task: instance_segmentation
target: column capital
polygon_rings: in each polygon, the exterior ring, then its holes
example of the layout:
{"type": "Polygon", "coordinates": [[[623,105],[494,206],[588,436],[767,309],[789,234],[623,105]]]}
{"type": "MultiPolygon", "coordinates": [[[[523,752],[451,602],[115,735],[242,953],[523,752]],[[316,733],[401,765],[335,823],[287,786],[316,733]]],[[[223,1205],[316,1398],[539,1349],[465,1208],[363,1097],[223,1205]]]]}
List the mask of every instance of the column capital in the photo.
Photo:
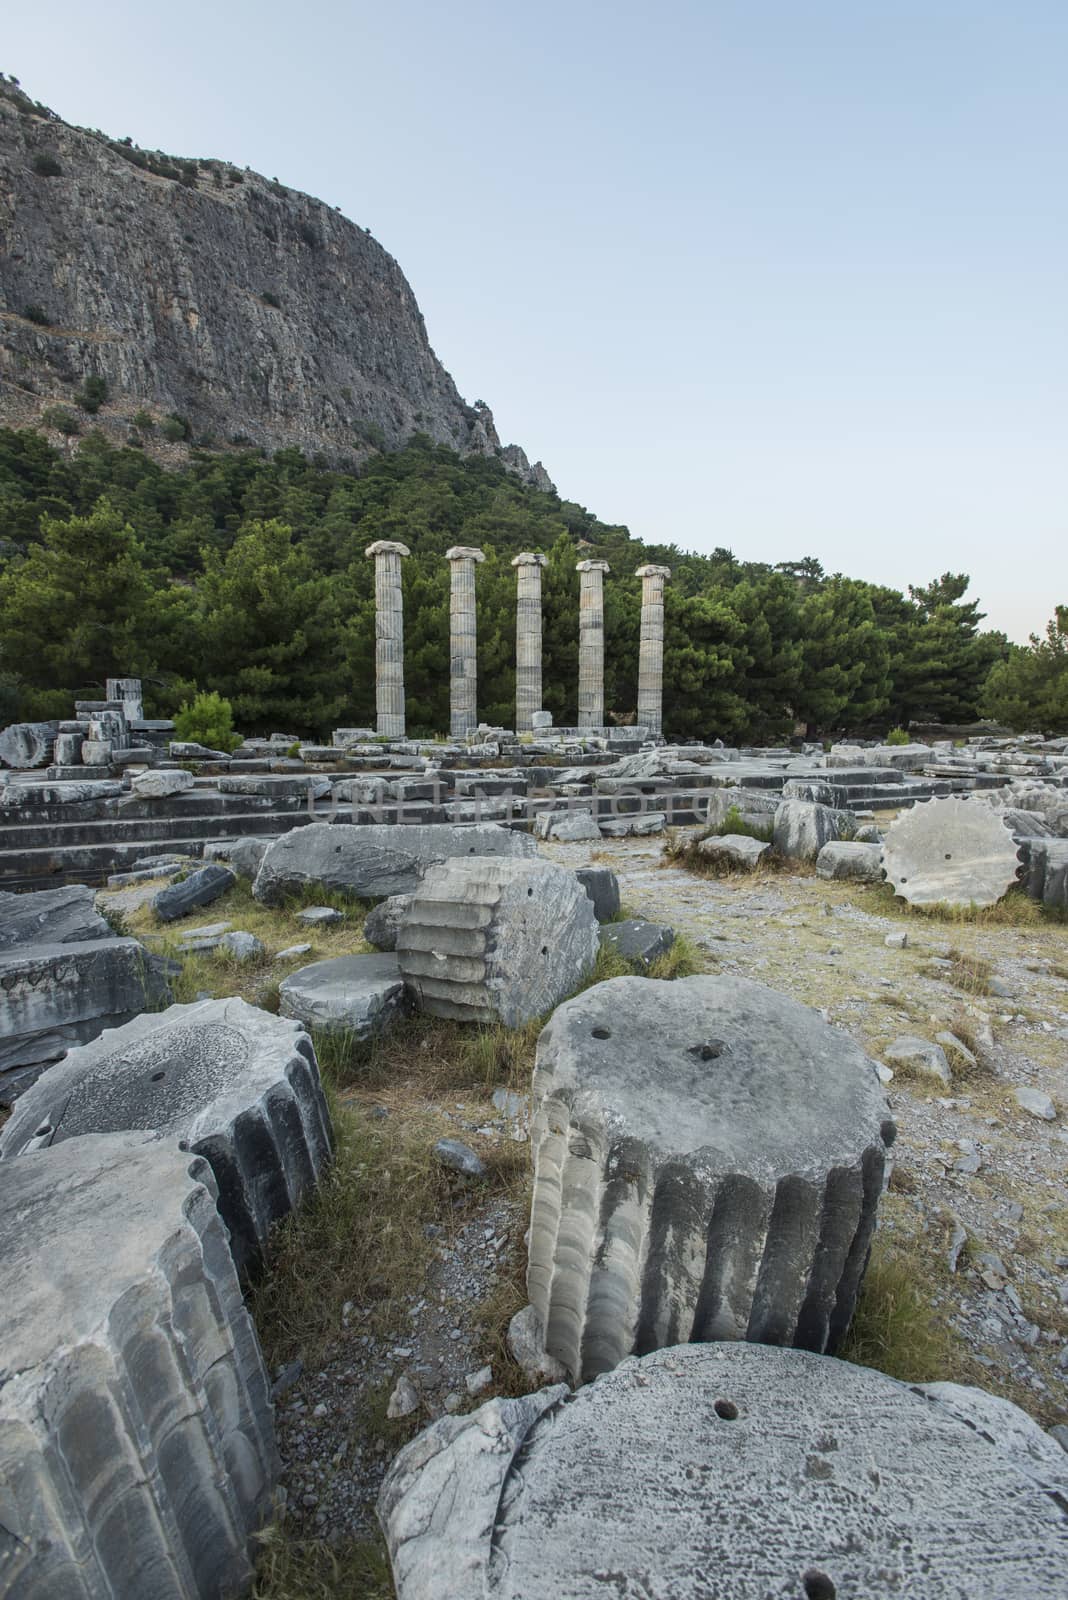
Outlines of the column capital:
{"type": "Polygon", "coordinates": [[[402,557],[410,556],[410,549],[401,542],[382,540],[372,542],[365,550],[365,557],[375,557],[386,554],[396,554],[402,557]]]}
{"type": "Polygon", "coordinates": [[[639,567],[635,572],[635,575],[642,578],[658,576],[662,577],[666,580],[670,579],[671,571],[669,567],[652,564],[648,564],[639,567]]]}
{"type": "Polygon", "coordinates": [[[586,572],[597,571],[606,573],[611,571],[608,561],[601,560],[580,560],[576,565],[576,570],[581,573],[586,572]]]}
{"type": "Polygon", "coordinates": [[[472,547],[453,546],[444,553],[447,561],[471,560],[482,563],[485,559],[484,552],[480,549],[472,547]]]}
{"type": "Polygon", "coordinates": [[[511,560],[512,567],[535,565],[543,567],[548,564],[548,558],[541,553],[527,552],[522,552],[511,560]]]}

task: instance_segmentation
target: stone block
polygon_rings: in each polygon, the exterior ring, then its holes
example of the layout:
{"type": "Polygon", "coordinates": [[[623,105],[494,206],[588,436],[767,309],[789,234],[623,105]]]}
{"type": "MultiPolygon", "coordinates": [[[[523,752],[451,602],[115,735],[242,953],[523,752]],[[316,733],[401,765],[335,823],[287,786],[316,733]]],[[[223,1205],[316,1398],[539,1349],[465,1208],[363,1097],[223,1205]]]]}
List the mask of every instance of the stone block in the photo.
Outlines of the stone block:
{"type": "Polygon", "coordinates": [[[192,872],[188,877],[161,890],[153,897],[152,910],[161,921],[175,921],[195,909],[212,903],[236,883],[236,877],[233,871],[219,863],[210,863],[192,872]]]}
{"type": "Polygon", "coordinates": [[[797,800],[783,800],[774,813],[772,841],[775,848],[781,855],[794,859],[814,861],[826,843],[840,839],[841,832],[836,813],[825,805],[797,800]]]}
{"type": "Polygon", "coordinates": [[[698,841],[697,850],[699,855],[726,868],[743,871],[754,871],[771,849],[771,845],[747,835],[728,834],[709,836],[698,841]]]}
{"type": "Polygon", "coordinates": [[[398,894],[389,897],[382,901],[369,912],[364,922],[363,935],[367,942],[381,951],[395,951],[399,928],[412,903],[412,895],[398,894]]]}
{"type": "Polygon", "coordinates": [[[1019,848],[1003,816],[991,808],[960,797],[928,800],[899,815],[887,831],[882,852],[887,883],[909,903],[922,905],[939,903],[957,907],[986,906],[996,903],[1016,881],[1019,864],[1019,848]]]}
{"type": "Polygon", "coordinates": [[[945,1051],[941,1045],[915,1036],[903,1035],[893,1041],[883,1052],[883,1061],[896,1073],[911,1072],[935,1078],[947,1086],[952,1083],[952,1074],[945,1051]]]}
{"type": "Polygon", "coordinates": [[[591,811],[587,809],[545,813],[540,813],[535,822],[535,834],[539,838],[570,842],[600,841],[601,833],[591,811]]]}
{"type": "Polygon", "coordinates": [[[649,836],[663,832],[666,824],[666,814],[662,812],[642,812],[620,816],[603,818],[599,822],[600,833],[605,837],[616,838],[632,836],[649,836]]]}
{"type": "Polygon", "coordinates": [[[188,1600],[244,1593],[252,1580],[253,1535],[273,1512],[273,1491],[279,1468],[267,1377],[216,1206],[213,1173],[204,1158],[158,1140],[114,1135],[83,1138],[31,1159],[0,1163],[0,1288],[5,1308],[4,1381],[0,1388],[0,1585],[11,1600],[103,1600],[119,1596],[188,1600]]]}
{"type": "Polygon", "coordinates": [[[193,773],[181,768],[158,768],[135,775],[131,782],[132,791],[140,798],[165,799],[194,789],[195,782],[193,773]]]}
{"type": "Polygon", "coordinates": [[[576,870],[576,877],[593,903],[596,919],[602,923],[611,921],[620,912],[621,900],[618,880],[615,872],[603,867],[589,867],[576,870]]]}
{"type": "Polygon", "coordinates": [[[573,873],[546,861],[480,857],[448,861],[428,868],[398,934],[397,953],[402,973],[419,1006],[432,1014],[479,1022],[498,1021],[514,1027],[546,1012],[572,991],[594,964],[598,939],[593,904],[573,873]]]}
{"type": "Polygon", "coordinates": [[[1068,911],[1068,840],[1054,839],[1028,840],[1028,865],[1025,883],[1028,894],[1049,907],[1068,911]]]}
{"type": "Polygon", "coordinates": [[[877,883],[882,882],[882,845],[877,843],[833,841],[823,845],[816,859],[816,875],[827,880],[853,880],[877,883]]]}
{"type": "Polygon", "coordinates": [[[834,1349],[852,1315],[874,1227],[887,1150],[896,1133],[874,1065],[851,1040],[792,999],[738,977],[700,976],[668,982],[629,976],[597,985],[559,1007],[539,1038],[533,1085],[535,1178],[527,1288],[546,1333],[546,1350],[577,1378],[591,1379],[631,1353],[694,1340],[745,1339],[823,1350],[834,1349]]]}
{"type": "Polygon", "coordinates": [[[518,1399],[493,1399],[468,1415],[440,1418],[404,1447],[389,1468],[377,1503],[400,1600],[602,1600],[605,1595],[681,1600],[899,1600],[911,1595],[927,1600],[1025,1600],[1064,1595],[1068,1457],[1025,1413],[1005,1401],[956,1385],[909,1386],[876,1371],[801,1351],[746,1344],[689,1344],[633,1359],[573,1396],[561,1384],[518,1399]]]}
{"type": "Polygon", "coordinates": [[[156,977],[143,946],[134,938],[105,938],[94,932],[88,940],[33,944],[0,949],[0,1072],[54,1061],[66,1051],[125,1021],[166,996],[166,989],[156,977]]]}
{"type": "Polygon", "coordinates": [[[277,904],[290,894],[311,883],[372,899],[414,891],[428,866],[455,857],[475,856],[534,857],[538,847],[527,835],[487,823],[467,827],[444,824],[414,825],[370,825],[312,823],[293,830],[270,843],[254,885],[254,896],[265,904],[277,904]]]}
{"type": "Polygon", "coordinates": [[[312,1043],[303,1026],[232,998],[172,1006],[165,1011],[142,1016],[74,1051],[29,1089],[0,1133],[0,1179],[10,1159],[78,1140],[85,1133],[149,1130],[203,1155],[212,1167],[219,1193],[219,1209],[230,1233],[233,1257],[242,1272],[263,1250],[270,1227],[295,1208],[316,1183],[331,1154],[331,1126],[312,1043]]]}
{"type": "Polygon", "coordinates": [[[239,838],[210,842],[204,846],[204,860],[224,860],[240,875],[254,880],[271,842],[269,838],[257,836],[244,836],[239,838]]]}
{"type": "Polygon", "coordinates": [[[600,946],[612,948],[627,961],[647,968],[656,960],[670,951],[675,939],[675,931],[671,928],[640,919],[627,919],[600,927],[600,946]]]}
{"type": "Polygon", "coordinates": [[[405,988],[395,954],[345,956],[305,966],[284,979],[279,987],[279,1007],[281,1015],[298,1019],[308,1027],[325,1032],[346,1033],[359,1040],[381,1033],[402,1014],[405,1006],[405,988]]]}
{"type": "Polygon", "coordinates": [[[96,911],[93,889],[83,885],[69,885],[26,894],[0,893],[0,950],[41,943],[58,945],[110,938],[111,930],[105,918],[96,911]]]}
{"type": "Polygon", "coordinates": [[[60,731],[55,738],[53,757],[55,764],[63,766],[72,766],[81,763],[81,753],[84,742],[84,732],[74,733],[60,731]]]}
{"type": "Polygon", "coordinates": [[[45,766],[52,760],[58,727],[58,721],[12,724],[0,731],[0,764],[17,769],[26,769],[45,766]]]}
{"type": "Polygon", "coordinates": [[[22,810],[27,809],[91,803],[120,797],[124,793],[122,782],[116,779],[87,779],[74,781],[66,780],[51,782],[20,782],[7,784],[0,793],[0,805],[22,810]]]}
{"type": "Polygon", "coordinates": [[[770,825],[780,801],[779,795],[771,790],[740,787],[712,789],[708,795],[706,820],[709,825],[715,827],[722,826],[729,812],[735,810],[748,821],[770,825]]]}

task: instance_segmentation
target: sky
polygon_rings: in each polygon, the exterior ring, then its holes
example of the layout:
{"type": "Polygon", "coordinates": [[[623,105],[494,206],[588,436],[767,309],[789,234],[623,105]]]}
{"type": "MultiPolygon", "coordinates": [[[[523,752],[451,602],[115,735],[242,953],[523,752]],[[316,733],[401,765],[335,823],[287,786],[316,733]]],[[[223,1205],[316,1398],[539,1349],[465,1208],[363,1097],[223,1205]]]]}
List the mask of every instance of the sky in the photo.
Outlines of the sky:
{"type": "Polygon", "coordinates": [[[337,0],[183,0],[181,7],[63,0],[31,8],[5,14],[0,66],[67,120],[177,155],[228,158],[338,206],[394,254],[415,290],[435,350],[467,399],[490,404],[502,438],[543,460],[561,494],[645,539],[772,563],[814,554],[827,569],[904,589],[946,571],[967,571],[992,625],[1022,642],[1068,600],[1068,7],[1064,0],[726,0],[513,3],[337,0]]]}

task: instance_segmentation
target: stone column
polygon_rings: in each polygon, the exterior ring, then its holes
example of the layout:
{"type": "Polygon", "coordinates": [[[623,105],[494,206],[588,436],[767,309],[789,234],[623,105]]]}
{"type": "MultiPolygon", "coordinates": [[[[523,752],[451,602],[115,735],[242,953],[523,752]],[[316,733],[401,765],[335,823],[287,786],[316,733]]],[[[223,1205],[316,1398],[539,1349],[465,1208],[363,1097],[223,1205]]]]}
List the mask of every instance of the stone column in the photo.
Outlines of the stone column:
{"type": "Polygon", "coordinates": [[[610,571],[609,563],[601,560],[583,560],[576,564],[580,576],[579,645],[578,666],[578,727],[583,728],[599,728],[604,726],[604,643],[603,574],[610,571]]]}
{"type": "Polygon", "coordinates": [[[541,568],[547,564],[547,556],[523,551],[511,563],[517,570],[516,677],[516,732],[532,731],[532,714],[542,708],[542,633],[541,610],[541,568]]]}
{"type": "Polygon", "coordinates": [[[106,696],[109,701],[117,701],[121,703],[128,722],[143,720],[142,682],[137,678],[127,678],[117,679],[107,678],[106,683],[106,696]]]}
{"type": "Polygon", "coordinates": [[[403,543],[377,540],[365,549],[365,556],[375,558],[376,648],[376,705],[378,734],[391,738],[403,738],[405,734],[405,709],[403,667],[403,610],[400,560],[411,552],[403,543]]]}
{"type": "Polygon", "coordinates": [[[670,577],[670,567],[646,564],[635,571],[642,581],[637,719],[639,725],[648,727],[653,734],[660,735],[662,726],[664,613],[663,594],[664,584],[670,577]]]}
{"type": "Polygon", "coordinates": [[[481,549],[466,547],[451,547],[444,556],[451,566],[450,615],[450,735],[454,738],[466,736],[477,728],[477,663],[476,640],[476,565],[485,559],[481,549]]]}

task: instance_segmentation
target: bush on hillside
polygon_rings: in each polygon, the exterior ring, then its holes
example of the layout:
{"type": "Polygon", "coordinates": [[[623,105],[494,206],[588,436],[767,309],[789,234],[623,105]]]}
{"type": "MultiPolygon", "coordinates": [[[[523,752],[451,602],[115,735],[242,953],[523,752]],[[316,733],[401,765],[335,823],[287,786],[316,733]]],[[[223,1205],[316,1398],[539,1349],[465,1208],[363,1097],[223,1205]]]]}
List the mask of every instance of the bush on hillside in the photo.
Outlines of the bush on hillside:
{"type": "Polygon", "coordinates": [[[233,732],[233,712],[231,704],[216,691],[198,693],[192,702],[183,702],[175,717],[175,737],[182,742],[197,742],[211,748],[229,753],[242,743],[241,736],[233,732]]]}

